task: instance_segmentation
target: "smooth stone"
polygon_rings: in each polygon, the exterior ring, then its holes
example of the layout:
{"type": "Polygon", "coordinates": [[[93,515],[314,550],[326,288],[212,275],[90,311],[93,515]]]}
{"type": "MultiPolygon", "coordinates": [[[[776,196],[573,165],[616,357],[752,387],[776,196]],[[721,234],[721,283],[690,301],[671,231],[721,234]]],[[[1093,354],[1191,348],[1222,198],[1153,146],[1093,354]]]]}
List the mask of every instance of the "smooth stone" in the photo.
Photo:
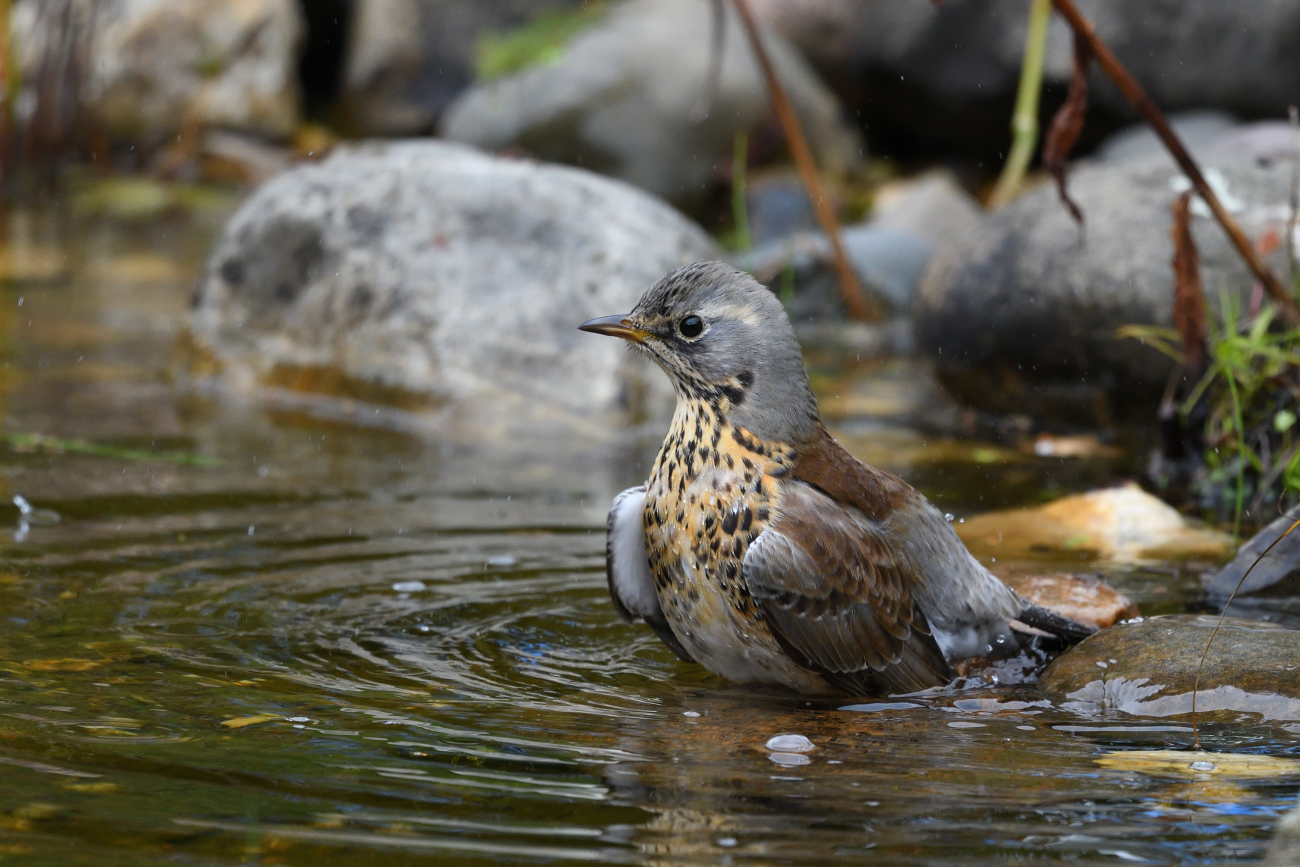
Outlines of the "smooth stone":
{"type": "Polygon", "coordinates": [[[1300,504],[1268,525],[1243,545],[1234,559],[1214,576],[1207,590],[1208,595],[1223,605],[1235,589],[1240,597],[1267,591],[1273,596],[1300,596],[1300,527],[1286,533],[1300,518],[1300,504]],[[1260,557],[1272,545],[1266,556],[1260,557]]]}
{"type": "MultiPolygon", "coordinates": [[[[971,0],[940,4],[925,0],[751,0],[755,13],[798,46],[878,137],[892,144],[939,151],[972,151],[1000,160],[1003,154],[1023,56],[1028,8],[1024,0],[971,0]]],[[[1296,52],[1300,7],[1290,0],[1262,0],[1244,5],[1205,0],[1157,4],[1117,0],[1079,0],[1079,10],[1156,103],[1167,112],[1214,108],[1244,117],[1284,117],[1300,86],[1300,52],[1296,52]]],[[[1046,86],[1062,92],[1072,73],[1072,44],[1067,24],[1054,14],[1049,29],[1044,75],[1046,86]]],[[[1089,96],[1094,107],[1085,136],[1100,123],[1137,115],[1120,93],[1094,65],[1089,96]]]]}
{"type": "Polygon", "coordinates": [[[579,6],[580,0],[354,0],[341,85],[347,118],[360,134],[380,136],[401,136],[430,132],[447,106],[473,82],[475,48],[483,36],[522,26],[539,15],[579,6]]]}
{"type": "Polygon", "coordinates": [[[1134,618],[1140,615],[1136,604],[1107,584],[1098,576],[1090,574],[1056,573],[1038,574],[996,567],[993,570],[1002,581],[1030,602],[1058,613],[1079,623],[1101,629],[1109,627],[1122,620],[1134,618]]]}
{"type": "MultiPolygon", "coordinates": [[[[1093,635],[1054,661],[1041,676],[1040,685],[1061,707],[1087,713],[1116,709],[1138,716],[1165,717],[1191,713],[1191,694],[1199,662],[1219,618],[1205,615],[1170,615],[1122,623],[1093,635]]],[[[1231,711],[1257,714],[1267,720],[1300,720],[1300,630],[1227,617],[1215,637],[1201,672],[1197,712],[1231,711]]]]}
{"type": "MultiPolygon", "coordinates": [[[[1190,153],[1199,160],[1204,158],[1204,152],[1215,145],[1218,141],[1241,125],[1239,120],[1225,112],[1210,109],[1180,113],[1168,117],[1171,126],[1190,153]]],[[[1093,157],[1099,161],[1113,163],[1168,156],[1168,150],[1150,125],[1142,122],[1120,130],[1101,143],[1093,157]]]]}
{"type": "MultiPolygon", "coordinates": [[[[1156,158],[1129,162],[1076,165],[1069,185],[1085,216],[1086,230],[1082,232],[1063,206],[1053,185],[1040,186],[998,211],[986,215],[975,230],[934,257],[921,283],[914,308],[919,346],[935,362],[940,379],[963,399],[980,408],[1096,424],[1110,421],[1117,413],[1151,419],[1171,373],[1172,361],[1138,339],[1116,337],[1116,330],[1128,325],[1172,327],[1171,206],[1188,182],[1166,159],[1156,158]]],[[[1252,240],[1286,231],[1291,170],[1289,162],[1262,162],[1240,152],[1204,165],[1205,175],[1252,240]]],[[[1198,200],[1193,200],[1193,233],[1199,249],[1203,282],[1212,316],[1223,293],[1244,304],[1256,282],[1227,238],[1198,200]]],[[[1284,244],[1266,258],[1276,274],[1286,274],[1284,244]]]]}
{"type": "MultiPolygon", "coordinates": [[[[720,181],[718,166],[728,163],[736,133],[751,130],[768,120],[770,109],[765,83],[733,10],[727,5],[726,37],[719,81],[710,101],[709,74],[712,47],[711,0],[629,0],[612,8],[604,19],[571,39],[558,59],[494,81],[478,83],[449,106],[439,125],[442,136],[492,150],[520,149],[541,159],[579,165],[632,183],[679,204],[699,203],[720,181]]],[[[769,30],[764,42],[822,169],[833,175],[855,164],[863,147],[859,134],[845,123],[839,103],[793,47],[769,30]]]]}
{"type": "MultiPolygon", "coordinates": [[[[90,95],[89,108],[98,127],[112,138],[156,147],[173,142],[187,118],[196,117],[204,126],[244,131],[274,138],[286,138],[300,121],[297,61],[306,21],[296,0],[240,0],[234,3],[205,0],[123,0],[113,3],[96,3],[94,27],[86,25],[83,93],[90,95]]],[[[49,51],[65,51],[54,16],[41,14],[42,0],[16,0],[11,14],[11,31],[25,88],[15,101],[16,105],[33,98],[39,68],[49,51]]]]}
{"type": "Polygon", "coordinates": [[[1169,560],[1200,560],[1221,561],[1232,554],[1231,540],[1223,534],[1191,525],[1176,510],[1132,483],[1121,486],[1065,497],[1042,506],[984,513],[953,524],[959,536],[978,558],[1004,560],[1065,557],[1131,564],[1169,560]]]}
{"type": "MultiPolygon", "coordinates": [[[[793,292],[786,308],[795,324],[824,321],[841,322],[847,318],[834,265],[832,247],[820,231],[797,234],[733,258],[738,267],[749,271],[778,294],[784,293],[789,285],[793,292]]],[[[905,314],[911,307],[913,297],[934,248],[927,240],[916,235],[866,224],[857,224],[842,228],[840,235],[841,242],[864,291],[893,314],[905,314]]]]}
{"type": "Polygon", "coordinates": [[[1300,867],[1300,806],[1284,816],[1278,823],[1273,840],[1270,845],[1262,867],[1300,867]]]}
{"type": "Polygon", "coordinates": [[[934,170],[904,181],[895,181],[882,186],[875,194],[869,226],[908,234],[926,240],[937,250],[959,241],[975,230],[984,214],[977,200],[961,186],[950,171],[934,170]]]}
{"type": "Polygon", "coordinates": [[[577,332],[577,324],[595,316],[628,311],[650,285],[676,266],[716,257],[716,247],[704,232],[665,203],[631,186],[568,167],[497,158],[462,145],[427,139],[341,146],[322,162],[297,166],[259,188],[230,220],[212,252],[195,300],[190,332],[198,354],[191,376],[215,370],[217,384],[287,398],[329,394],[345,408],[360,400],[414,417],[413,425],[464,422],[476,438],[492,431],[539,433],[538,424],[608,435],[615,423],[666,417],[672,406],[672,389],[659,370],[615,340],[577,332]]]}

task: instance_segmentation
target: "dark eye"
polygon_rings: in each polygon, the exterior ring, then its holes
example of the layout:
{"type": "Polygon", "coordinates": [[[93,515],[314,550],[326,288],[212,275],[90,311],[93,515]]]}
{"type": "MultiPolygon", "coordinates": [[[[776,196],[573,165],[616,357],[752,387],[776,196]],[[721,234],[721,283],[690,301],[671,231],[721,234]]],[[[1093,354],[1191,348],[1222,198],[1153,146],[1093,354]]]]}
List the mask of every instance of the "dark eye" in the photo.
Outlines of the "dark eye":
{"type": "Polygon", "coordinates": [[[691,315],[682,319],[679,324],[679,331],[683,337],[690,338],[698,337],[702,333],[704,326],[703,320],[699,317],[695,315],[691,315]]]}

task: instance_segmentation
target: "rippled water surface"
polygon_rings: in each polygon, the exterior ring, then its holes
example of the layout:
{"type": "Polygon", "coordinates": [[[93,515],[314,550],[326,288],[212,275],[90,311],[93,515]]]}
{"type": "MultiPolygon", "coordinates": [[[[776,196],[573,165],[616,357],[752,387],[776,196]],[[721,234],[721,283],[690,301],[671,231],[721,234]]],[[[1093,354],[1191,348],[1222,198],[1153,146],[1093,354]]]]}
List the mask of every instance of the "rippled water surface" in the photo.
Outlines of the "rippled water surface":
{"type": "MultiPolygon", "coordinates": [[[[1232,863],[1259,858],[1277,816],[1295,802],[1296,781],[1197,782],[1104,768],[1096,760],[1113,749],[1187,746],[1191,734],[1180,721],[1078,716],[1053,707],[1030,687],[943,693],[909,701],[819,702],[737,688],[674,660],[645,628],[622,625],[605,595],[602,523],[611,495],[642,478],[656,443],[632,438],[597,447],[560,442],[470,443],[411,436],[249,399],[179,390],[168,377],[196,272],[221,209],[136,227],[25,217],[16,221],[24,246],[49,259],[42,281],[11,280],[0,293],[6,445],[0,448],[3,485],[36,509],[26,520],[6,506],[0,581],[0,864],[291,864],[538,862],[815,864],[849,858],[899,864],[1074,860],[1087,863],[1232,863]],[[818,747],[806,755],[771,755],[762,745],[788,731],[809,737],[818,747]]],[[[839,432],[859,455],[900,472],[957,515],[1083,489],[1130,470],[1126,459],[1066,462],[1031,458],[987,443],[934,436],[915,420],[933,405],[930,381],[914,363],[841,364],[821,365],[817,385],[839,432]]],[[[1183,610],[1201,591],[1197,575],[1164,568],[1109,576],[1151,613],[1183,610]]],[[[1246,718],[1210,731],[1211,745],[1300,757],[1300,730],[1246,718]]]]}

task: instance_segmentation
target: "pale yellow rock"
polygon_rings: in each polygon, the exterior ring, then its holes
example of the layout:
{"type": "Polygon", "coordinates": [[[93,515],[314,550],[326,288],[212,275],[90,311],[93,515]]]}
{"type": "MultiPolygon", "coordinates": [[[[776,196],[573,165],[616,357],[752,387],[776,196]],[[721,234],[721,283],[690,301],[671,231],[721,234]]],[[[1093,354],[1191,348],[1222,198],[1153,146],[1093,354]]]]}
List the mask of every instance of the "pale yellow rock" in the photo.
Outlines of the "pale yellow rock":
{"type": "Polygon", "coordinates": [[[1239,779],[1274,779],[1285,777],[1300,776],[1300,761],[1266,755],[1221,753],[1202,751],[1156,750],[1152,751],[1117,751],[1099,757],[1096,762],[1106,768],[1133,771],[1162,776],[1193,777],[1209,776],[1239,779]]]}
{"type": "Polygon", "coordinates": [[[1197,560],[1218,561],[1230,558],[1235,551],[1228,535],[1191,525],[1173,508],[1131,483],[1124,486],[1063,498],[1041,507],[985,513],[954,524],[959,535],[977,557],[1010,559],[1068,555],[1120,564],[1132,564],[1168,560],[1197,560]]]}

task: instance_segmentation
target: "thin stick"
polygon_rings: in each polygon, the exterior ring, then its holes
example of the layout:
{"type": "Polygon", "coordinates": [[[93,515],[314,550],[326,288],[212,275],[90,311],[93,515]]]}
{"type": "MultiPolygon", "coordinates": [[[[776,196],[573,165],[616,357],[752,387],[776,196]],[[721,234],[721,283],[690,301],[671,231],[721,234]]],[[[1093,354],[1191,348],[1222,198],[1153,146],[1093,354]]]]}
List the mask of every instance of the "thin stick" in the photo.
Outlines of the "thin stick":
{"type": "Polygon", "coordinates": [[[1195,748],[1200,751],[1199,733],[1197,725],[1196,714],[1197,695],[1201,673],[1211,645],[1218,632],[1229,609],[1237,594],[1251,572],[1277,544],[1300,525],[1300,520],[1297,520],[1256,558],[1242,576],[1229,598],[1204,649],[1195,677],[1192,698],[1192,723],[1195,748]]]}
{"type": "Polygon", "coordinates": [[[732,0],[745,28],[747,36],[765,78],[772,103],[801,179],[811,198],[820,224],[831,245],[842,297],[846,310],[851,318],[870,321],[883,318],[884,312],[879,303],[864,294],[841,243],[838,222],[831,207],[806,138],[764,46],[759,31],[746,0],[732,0]]]}
{"type": "Polygon", "coordinates": [[[1293,292],[1300,293],[1300,263],[1297,259],[1296,240],[1297,227],[1300,220],[1300,108],[1292,104],[1289,108],[1289,116],[1293,138],[1292,161],[1292,173],[1290,195],[1290,215],[1287,226],[1285,242],[1288,259],[1288,269],[1293,292]]]}
{"type": "Polygon", "coordinates": [[[1087,41],[1097,62],[1127,99],[1133,104],[1151,125],[1212,212],[1250,269],[1272,297],[1279,309],[1280,317],[1293,326],[1300,326],[1300,308],[1260,257],[1243,231],[1212,190],[1199,168],[1159,109],[1127,70],[1097,35],[1091,23],[1081,15],[1072,0],[1052,0],[1054,7],[1067,21],[1076,34],[1087,41]]]}
{"type": "Polygon", "coordinates": [[[1020,81],[1011,125],[1012,145],[1002,173],[990,197],[989,208],[996,209],[1004,206],[1017,197],[1037,145],[1039,131],[1038,114],[1042,86],[1044,61],[1051,10],[1051,0],[1032,0],[1020,81]]]}
{"type": "Polygon", "coordinates": [[[11,91],[11,75],[10,0],[0,0],[0,182],[7,181],[13,173],[11,159],[13,154],[12,141],[12,114],[10,101],[11,91]]]}

